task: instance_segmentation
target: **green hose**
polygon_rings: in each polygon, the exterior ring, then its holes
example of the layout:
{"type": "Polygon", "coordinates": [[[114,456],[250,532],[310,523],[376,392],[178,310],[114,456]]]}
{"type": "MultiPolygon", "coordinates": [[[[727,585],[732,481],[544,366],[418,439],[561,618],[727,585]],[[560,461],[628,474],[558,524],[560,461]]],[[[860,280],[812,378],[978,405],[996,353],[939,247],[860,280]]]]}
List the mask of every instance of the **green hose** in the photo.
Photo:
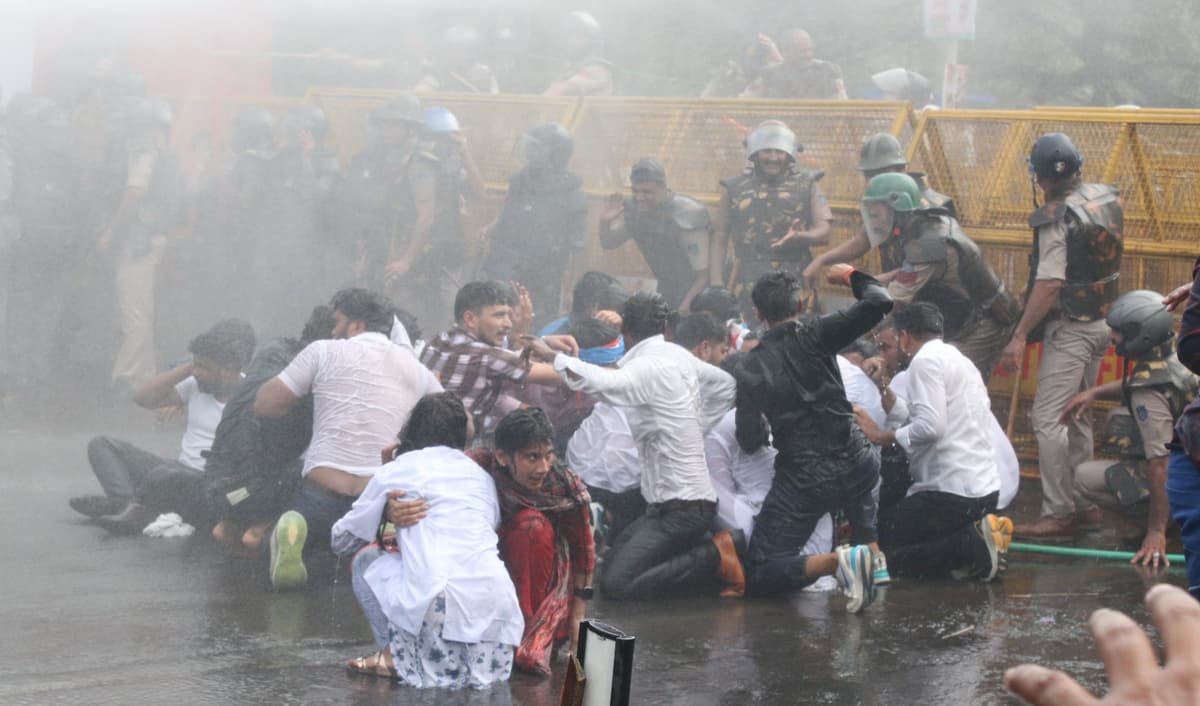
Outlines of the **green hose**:
{"type": "MultiPolygon", "coordinates": [[[[1131,561],[1136,554],[1133,552],[1067,547],[1016,542],[1012,542],[1009,546],[1009,550],[1067,556],[1131,561]]],[[[1182,564],[1186,561],[1182,554],[1167,554],[1166,558],[1169,562],[1182,564]]]]}

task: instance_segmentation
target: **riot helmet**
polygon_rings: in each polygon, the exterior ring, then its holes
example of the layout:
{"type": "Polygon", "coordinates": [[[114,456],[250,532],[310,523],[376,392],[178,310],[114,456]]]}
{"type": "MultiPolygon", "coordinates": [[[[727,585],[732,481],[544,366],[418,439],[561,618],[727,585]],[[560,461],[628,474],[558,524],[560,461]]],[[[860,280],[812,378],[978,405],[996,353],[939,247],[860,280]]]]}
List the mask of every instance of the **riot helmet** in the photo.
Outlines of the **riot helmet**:
{"type": "Polygon", "coordinates": [[[1084,162],[1083,157],[1067,135],[1060,133],[1050,133],[1039,137],[1033,146],[1027,161],[1031,173],[1043,178],[1058,179],[1069,177],[1078,174],[1084,162]]]}
{"type": "Polygon", "coordinates": [[[898,167],[903,168],[908,164],[902,147],[898,139],[889,133],[878,133],[868,138],[863,144],[860,155],[860,161],[857,168],[862,172],[878,172],[898,167]]]}
{"type": "Polygon", "coordinates": [[[274,118],[270,111],[260,106],[244,106],[237,111],[233,119],[231,139],[231,147],[235,153],[241,153],[270,148],[273,143],[274,118]]]}
{"type": "Polygon", "coordinates": [[[1119,334],[1122,340],[1114,347],[1120,356],[1132,359],[1143,358],[1159,346],[1171,340],[1174,335],[1174,317],[1162,302],[1163,295],[1149,290],[1134,290],[1119,297],[1112,305],[1105,321],[1113,331],[1119,334]]]}
{"type": "Polygon", "coordinates": [[[526,166],[536,169],[565,169],[573,153],[574,143],[572,136],[564,127],[556,123],[546,123],[527,130],[518,140],[517,153],[526,166]]]}
{"type": "Polygon", "coordinates": [[[886,97],[908,101],[918,108],[923,106],[930,102],[931,96],[930,82],[927,78],[916,72],[898,67],[875,73],[871,78],[874,85],[882,91],[886,97]]]}
{"type": "Polygon", "coordinates": [[[757,153],[765,149],[774,149],[786,153],[791,161],[795,161],[795,154],[799,149],[794,132],[784,123],[778,120],[766,120],[753,130],[746,139],[746,159],[753,161],[757,153]]]}
{"type": "Polygon", "coordinates": [[[860,204],[860,210],[867,235],[871,245],[878,246],[884,242],[902,227],[903,215],[914,212],[921,207],[921,199],[919,187],[913,179],[906,174],[890,172],[875,176],[868,184],[867,190],[860,204]]]}
{"type": "Polygon", "coordinates": [[[424,114],[424,124],[426,129],[435,134],[446,134],[457,133],[461,131],[459,123],[456,117],[448,108],[438,106],[425,109],[424,114]]]}

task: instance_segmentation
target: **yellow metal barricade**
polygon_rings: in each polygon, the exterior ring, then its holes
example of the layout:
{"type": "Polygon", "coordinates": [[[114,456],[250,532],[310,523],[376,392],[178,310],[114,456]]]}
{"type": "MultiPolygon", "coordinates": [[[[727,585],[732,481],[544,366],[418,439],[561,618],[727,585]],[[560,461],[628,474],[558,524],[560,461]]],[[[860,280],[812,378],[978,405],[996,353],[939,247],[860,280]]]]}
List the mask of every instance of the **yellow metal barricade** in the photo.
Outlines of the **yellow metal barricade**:
{"type": "Polygon", "coordinates": [[[779,101],[726,99],[584,98],[572,127],[576,138],[576,157],[572,167],[583,176],[586,190],[597,195],[628,189],[628,169],[641,157],[654,157],[663,163],[673,190],[713,204],[719,197],[719,180],[739,174],[745,165],[744,140],[749,131],[766,119],[779,119],[788,124],[804,147],[799,159],[806,167],[826,172],[820,185],[833,206],[856,208],[864,184],[856,168],[863,140],[875,133],[887,131],[906,143],[914,122],[907,103],[844,101],[779,101]]]}
{"type": "MultiPolygon", "coordinates": [[[[503,189],[507,187],[508,177],[519,168],[514,148],[518,136],[527,129],[539,124],[553,122],[570,125],[578,99],[533,96],[440,93],[419,95],[422,105],[428,107],[439,106],[447,108],[455,114],[471,146],[472,153],[489,188],[503,189]]],[[[403,93],[397,91],[315,88],[309,91],[308,98],[324,110],[334,131],[339,156],[345,164],[366,145],[368,115],[373,108],[403,93]]]]}

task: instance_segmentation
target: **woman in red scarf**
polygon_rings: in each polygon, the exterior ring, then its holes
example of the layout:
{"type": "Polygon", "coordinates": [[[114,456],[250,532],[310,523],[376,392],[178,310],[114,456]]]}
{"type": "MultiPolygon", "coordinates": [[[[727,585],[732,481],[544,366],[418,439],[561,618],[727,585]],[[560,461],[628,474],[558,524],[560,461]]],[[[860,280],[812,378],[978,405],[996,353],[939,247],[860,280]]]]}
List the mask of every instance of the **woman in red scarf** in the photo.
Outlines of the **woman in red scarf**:
{"type": "Polygon", "coordinates": [[[554,643],[570,638],[570,651],[575,652],[579,625],[586,614],[586,603],[591,597],[595,555],[588,493],[580,478],[557,461],[553,447],[554,429],[544,412],[536,407],[514,411],[498,423],[494,433],[495,453],[479,450],[468,452],[494,479],[501,509],[500,552],[514,583],[525,622],[525,633],[515,655],[517,668],[544,675],[550,674],[550,658],[554,643]]]}

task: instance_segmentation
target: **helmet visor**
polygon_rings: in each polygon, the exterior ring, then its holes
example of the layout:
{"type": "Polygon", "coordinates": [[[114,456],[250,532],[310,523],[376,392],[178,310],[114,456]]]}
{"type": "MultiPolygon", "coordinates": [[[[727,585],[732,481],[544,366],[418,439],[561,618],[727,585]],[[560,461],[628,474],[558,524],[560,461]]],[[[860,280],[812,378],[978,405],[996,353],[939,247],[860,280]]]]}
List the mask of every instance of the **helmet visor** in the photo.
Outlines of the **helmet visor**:
{"type": "Polygon", "coordinates": [[[860,204],[860,212],[869,241],[872,246],[878,246],[887,240],[894,230],[896,223],[896,216],[894,211],[887,203],[877,200],[862,200],[860,204]]]}

